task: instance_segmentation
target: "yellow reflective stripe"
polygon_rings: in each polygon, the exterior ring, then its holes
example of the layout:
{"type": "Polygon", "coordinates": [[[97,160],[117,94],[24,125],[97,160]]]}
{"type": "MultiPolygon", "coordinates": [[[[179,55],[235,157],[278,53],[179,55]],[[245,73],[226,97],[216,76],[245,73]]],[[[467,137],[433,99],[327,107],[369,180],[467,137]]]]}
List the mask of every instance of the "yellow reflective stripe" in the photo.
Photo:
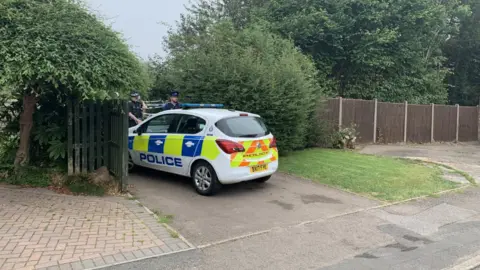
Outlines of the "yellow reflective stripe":
{"type": "Polygon", "coordinates": [[[233,167],[239,167],[243,161],[243,154],[241,153],[236,153],[233,159],[232,158],[230,163],[232,168],[233,167]]]}
{"type": "Polygon", "coordinates": [[[143,152],[148,152],[149,139],[150,135],[148,134],[141,134],[143,135],[135,136],[133,143],[133,150],[143,152]]]}
{"type": "Polygon", "coordinates": [[[185,135],[174,134],[170,134],[169,136],[168,134],[165,140],[164,150],[164,154],[169,155],[178,156],[182,156],[182,147],[183,139],[185,135]]]}
{"type": "Polygon", "coordinates": [[[264,144],[265,145],[270,148],[269,145],[270,147],[270,139],[265,139],[263,140],[264,144]]]}
{"type": "Polygon", "coordinates": [[[271,148],[272,154],[276,161],[277,159],[278,161],[278,152],[277,148],[272,148],[272,150],[271,148]]]}
{"type": "Polygon", "coordinates": [[[241,143],[244,147],[246,152],[247,150],[248,152],[248,150],[251,146],[253,142],[254,141],[245,141],[241,143]]]}
{"type": "Polygon", "coordinates": [[[204,137],[202,145],[201,156],[210,160],[213,160],[217,158],[220,153],[219,147],[218,146],[215,141],[216,137],[211,136],[207,136],[205,137],[204,137]]]}

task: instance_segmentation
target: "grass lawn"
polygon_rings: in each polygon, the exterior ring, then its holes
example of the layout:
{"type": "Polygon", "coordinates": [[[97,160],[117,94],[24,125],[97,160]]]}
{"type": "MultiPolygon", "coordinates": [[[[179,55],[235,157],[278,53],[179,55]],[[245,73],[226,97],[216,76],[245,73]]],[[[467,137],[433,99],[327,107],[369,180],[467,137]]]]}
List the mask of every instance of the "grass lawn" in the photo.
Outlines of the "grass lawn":
{"type": "Polygon", "coordinates": [[[420,196],[427,195],[460,186],[455,183],[443,179],[441,170],[436,167],[427,167],[418,162],[378,156],[364,155],[350,151],[319,149],[309,149],[303,151],[295,152],[280,158],[280,171],[310,179],[315,181],[386,201],[397,201],[420,196]]]}

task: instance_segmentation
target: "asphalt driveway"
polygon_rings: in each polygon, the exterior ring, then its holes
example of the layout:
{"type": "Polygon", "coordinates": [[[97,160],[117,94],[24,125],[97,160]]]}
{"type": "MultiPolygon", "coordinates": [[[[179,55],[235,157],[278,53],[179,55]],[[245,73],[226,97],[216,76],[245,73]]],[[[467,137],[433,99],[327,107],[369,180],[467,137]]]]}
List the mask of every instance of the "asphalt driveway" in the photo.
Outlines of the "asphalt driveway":
{"type": "Polygon", "coordinates": [[[200,246],[277,228],[282,228],[314,220],[321,220],[375,206],[378,202],[364,198],[315,183],[281,174],[274,175],[269,182],[264,184],[252,183],[243,183],[224,187],[215,197],[205,197],[198,195],[191,186],[189,179],[150,170],[144,169],[142,171],[130,175],[129,182],[132,186],[131,191],[143,204],[153,210],[160,211],[164,214],[170,214],[174,216],[172,225],[194,245],[200,246]]]}

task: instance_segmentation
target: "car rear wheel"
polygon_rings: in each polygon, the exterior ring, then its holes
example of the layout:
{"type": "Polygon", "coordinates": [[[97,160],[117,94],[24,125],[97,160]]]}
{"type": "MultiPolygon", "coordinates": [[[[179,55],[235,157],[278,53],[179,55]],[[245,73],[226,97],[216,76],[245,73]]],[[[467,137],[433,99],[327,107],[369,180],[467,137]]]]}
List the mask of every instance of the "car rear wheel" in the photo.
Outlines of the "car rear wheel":
{"type": "Polygon", "coordinates": [[[215,172],[212,166],[206,162],[201,161],[194,165],[192,172],[192,179],[194,186],[196,190],[200,195],[207,196],[214,195],[221,187],[221,183],[219,182],[215,172]]]}
{"type": "Polygon", "coordinates": [[[254,180],[259,183],[264,183],[268,181],[271,177],[271,175],[267,176],[254,180]]]}

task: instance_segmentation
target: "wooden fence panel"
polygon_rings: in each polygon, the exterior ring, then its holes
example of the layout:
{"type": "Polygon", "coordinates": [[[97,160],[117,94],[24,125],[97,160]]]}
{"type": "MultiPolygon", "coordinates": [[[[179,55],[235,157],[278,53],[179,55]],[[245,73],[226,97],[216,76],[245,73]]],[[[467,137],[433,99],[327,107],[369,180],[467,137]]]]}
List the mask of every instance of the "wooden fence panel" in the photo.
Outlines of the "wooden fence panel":
{"type": "Polygon", "coordinates": [[[355,124],[356,129],[359,134],[357,140],[358,142],[362,143],[373,142],[374,115],[375,105],[375,101],[348,99],[343,99],[342,104],[342,127],[350,127],[355,124]]]}
{"type": "Polygon", "coordinates": [[[465,142],[468,141],[476,141],[478,138],[478,111],[477,107],[471,107],[463,106],[459,108],[459,141],[465,142]]]}
{"type": "Polygon", "coordinates": [[[425,143],[431,141],[431,124],[432,118],[431,109],[431,105],[408,105],[408,109],[407,130],[407,141],[417,143],[425,143]]]}
{"type": "Polygon", "coordinates": [[[449,105],[435,105],[434,110],[434,141],[443,142],[450,142],[455,141],[456,137],[456,107],[449,105]]]}
{"type": "Polygon", "coordinates": [[[377,143],[396,143],[404,141],[404,117],[405,108],[404,104],[398,103],[394,103],[378,102],[377,107],[377,143]]]}
{"type": "MultiPolygon", "coordinates": [[[[376,131],[377,143],[396,143],[404,141],[405,118],[405,103],[399,103],[377,102],[377,122],[376,131]]],[[[375,101],[358,100],[350,99],[342,99],[342,111],[341,118],[342,126],[345,127],[355,124],[359,135],[358,141],[362,143],[373,142],[373,136],[375,101]]],[[[407,142],[418,143],[427,143],[431,142],[432,136],[432,105],[422,105],[412,104],[408,105],[407,120],[407,131],[406,136],[407,142]]],[[[457,130],[457,107],[449,105],[434,105],[433,141],[443,142],[455,141],[457,130]]],[[[459,113],[458,118],[459,122],[458,133],[458,137],[459,141],[477,141],[479,136],[478,132],[479,124],[478,114],[480,109],[477,107],[459,107],[459,113]]],[[[338,130],[340,114],[340,99],[336,98],[324,102],[318,115],[323,120],[322,122],[330,125],[329,132],[334,132],[338,130]]]]}
{"type": "Polygon", "coordinates": [[[322,122],[328,124],[332,129],[337,130],[338,130],[339,110],[339,99],[329,99],[324,101],[320,104],[319,117],[321,117],[322,122]]]}

